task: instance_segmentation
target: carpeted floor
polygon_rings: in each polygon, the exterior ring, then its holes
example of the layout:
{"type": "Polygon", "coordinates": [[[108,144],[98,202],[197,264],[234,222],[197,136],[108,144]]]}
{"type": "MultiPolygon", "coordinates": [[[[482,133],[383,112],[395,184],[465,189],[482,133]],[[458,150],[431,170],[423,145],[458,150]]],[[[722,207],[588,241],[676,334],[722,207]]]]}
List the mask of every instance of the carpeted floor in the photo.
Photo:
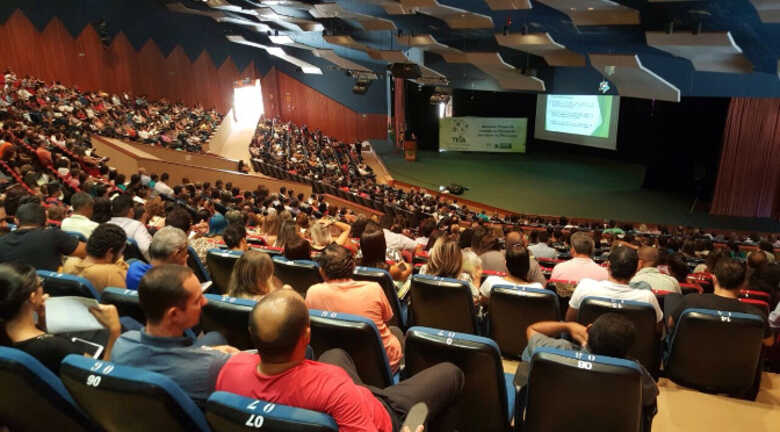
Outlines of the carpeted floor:
{"type": "Polygon", "coordinates": [[[652,223],[690,225],[711,228],[780,232],[780,223],[767,219],[755,219],[713,216],[705,212],[701,206],[692,214],[688,214],[694,197],[640,188],[646,173],[641,165],[580,156],[553,154],[509,154],[420,151],[416,162],[408,162],[385,141],[373,141],[373,145],[393,177],[397,180],[434,189],[455,182],[470,188],[462,196],[467,199],[521,213],[553,215],[652,223]]]}

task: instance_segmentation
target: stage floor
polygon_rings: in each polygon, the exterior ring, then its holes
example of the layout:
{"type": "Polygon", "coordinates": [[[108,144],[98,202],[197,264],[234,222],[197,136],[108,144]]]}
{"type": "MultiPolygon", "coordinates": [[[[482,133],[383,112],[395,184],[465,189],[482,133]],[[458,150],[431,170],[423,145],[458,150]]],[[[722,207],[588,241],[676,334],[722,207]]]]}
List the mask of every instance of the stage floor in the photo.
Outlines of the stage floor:
{"type": "Polygon", "coordinates": [[[641,188],[646,169],[641,165],[582,156],[554,154],[507,154],[419,151],[417,162],[407,162],[385,142],[373,141],[374,147],[393,177],[397,180],[437,190],[439,186],[455,182],[470,188],[461,196],[466,199],[521,213],[618,220],[635,222],[688,225],[712,228],[767,231],[780,231],[780,224],[771,220],[713,216],[700,209],[689,215],[694,196],[678,195],[641,188]]]}

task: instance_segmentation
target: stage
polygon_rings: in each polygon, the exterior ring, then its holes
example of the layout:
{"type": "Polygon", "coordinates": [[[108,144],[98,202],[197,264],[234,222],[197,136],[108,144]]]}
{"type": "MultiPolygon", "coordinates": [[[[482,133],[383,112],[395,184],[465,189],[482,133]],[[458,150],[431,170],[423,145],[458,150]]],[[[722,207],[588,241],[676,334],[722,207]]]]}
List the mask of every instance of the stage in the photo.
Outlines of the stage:
{"type": "Polygon", "coordinates": [[[373,146],[390,173],[396,180],[437,190],[439,186],[455,182],[470,188],[461,197],[519,213],[618,220],[622,221],[696,226],[710,228],[780,232],[780,224],[770,219],[752,219],[709,215],[700,205],[693,214],[689,213],[694,196],[646,189],[641,188],[646,169],[641,165],[577,155],[545,153],[519,154],[445,152],[419,151],[417,162],[408,162],[385,141],[372,141],[373,146]]]}

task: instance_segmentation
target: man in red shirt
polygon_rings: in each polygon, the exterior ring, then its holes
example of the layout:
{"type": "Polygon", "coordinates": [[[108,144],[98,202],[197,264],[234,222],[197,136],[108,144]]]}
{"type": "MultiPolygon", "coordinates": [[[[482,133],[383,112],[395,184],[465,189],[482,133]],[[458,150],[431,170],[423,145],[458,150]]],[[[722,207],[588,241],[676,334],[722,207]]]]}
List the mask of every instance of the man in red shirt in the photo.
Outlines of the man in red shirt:
{"type": "Polygon", "coordinates": [[[462,391],[464,374],[452,363],[437,364],[396,385],[381,389],[363,385],[348,354],[339,348],[327,351],[316,361],[304,359],[310,340],[309,313],[302,297],[293,290],[280,290],[265,296],[254,308],[250,317],[249,330],[259,354],[242,353],[231,358],[222,369],[217,380],[216,389],[267,401],[325,413],[334,418],[341,432],[360,432],[367,431],[396,432],[400,429],[401,421],[415,403],[424,401],[429,407],[429,418],[435,418],[454,404],[462,391]]]}

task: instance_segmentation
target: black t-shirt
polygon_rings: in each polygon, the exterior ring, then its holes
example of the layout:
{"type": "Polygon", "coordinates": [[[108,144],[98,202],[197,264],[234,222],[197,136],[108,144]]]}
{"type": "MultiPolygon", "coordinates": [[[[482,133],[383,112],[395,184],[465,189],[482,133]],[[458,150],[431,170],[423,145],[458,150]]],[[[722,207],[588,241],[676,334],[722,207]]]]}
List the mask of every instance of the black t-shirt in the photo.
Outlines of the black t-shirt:
{"type": "Polygon", "coordinates": [[[62,263],[62,256],[72,254],[78,246],[79,240],[57,228],[38,228],[34,229],[17,230],[0,237],[0,262],[19,262],[33,266],[38,270],[56,271],[62,263]]]}
{"type": "Polygon", "coordinates": [[[55,374],[59,376],[60,363],[68,354],[84,354],[83,349],[66,337],[46,333],[34,338],[28,339],[14,344],[14,347],[23,351],[34,357],[55,374]]]}
{"type": "Polygon", "coordinates": [[[758,315],[763,319],[765,327],[765,336],[771,336],[771,331],[768,326],[766,313],[760,309],[750,304],[743,303],[736,299],[719,296],[711,293],[705,294],[698,294],[694,293],[684,296],[676,307],[672,311],[671,315],[676,325],[682,312],[686,309],[691,308],[711,309],[721,311],[743,313],[758,315]]]}

